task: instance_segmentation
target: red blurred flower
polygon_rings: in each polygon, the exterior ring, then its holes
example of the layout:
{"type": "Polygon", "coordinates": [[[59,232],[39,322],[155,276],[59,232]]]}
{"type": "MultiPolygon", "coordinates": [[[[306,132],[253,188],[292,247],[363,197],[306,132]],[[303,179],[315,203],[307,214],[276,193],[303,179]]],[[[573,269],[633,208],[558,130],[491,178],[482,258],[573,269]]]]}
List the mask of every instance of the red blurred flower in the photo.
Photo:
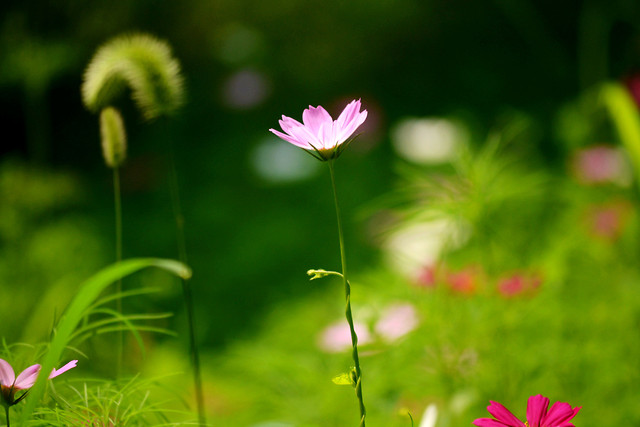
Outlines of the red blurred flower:
{"type": "Polygon", "coordinates": [[[542,277],[535,275],[529,275],[521,273],[515,273],[507,277],[500,279],[497,286],[498,291],[503,297],[510,298],[527,293],[539,287],[542,282],[542,277]]]}
{"type": "Polygon", "coordinates": [[[473,267],[469,267],[459,271],[449,273],[446,278],[446,283],[450,288],[454,292],[466,295],[472,295],[477,291],[480,279],[480,274],[477,268],[473,267]]]}
{"type": "Polygon", "coordinates": [[[431,288],[435,288],[437,284],[437,267],[434,265],[428,265],[420,269],[417,275],[416,280],[416,284],[418,287],[431,288]]]}
{"type": "Polygon", "coordinates": [[[616,240],[622,233],[628,221],[632,208],[629,202],[625,200],[614,201],[598,206],[593,206],[588,213],[588,228],[590,233],[594,236],[605,240],[612,241],[616,240]]]}

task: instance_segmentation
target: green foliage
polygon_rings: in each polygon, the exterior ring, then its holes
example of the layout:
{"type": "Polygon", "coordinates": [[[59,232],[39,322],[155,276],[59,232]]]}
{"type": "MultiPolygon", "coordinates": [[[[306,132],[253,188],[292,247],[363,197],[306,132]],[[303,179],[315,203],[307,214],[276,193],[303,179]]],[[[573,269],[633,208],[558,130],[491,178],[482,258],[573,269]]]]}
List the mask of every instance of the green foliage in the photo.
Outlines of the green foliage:
{"type": "Polygon", "coordinates": [[[76,175],[69,172],[33,166],[11,159],[7,159],[0,164],[0,267],[0,299],[11,301],[11,316],[5,316],[0,324],[0,335],[10,341],[39,342],[50,333],[53,324],[73,295],[76,286],[107,262],[106,245],[94,220],[82,213],[89,195],[87,188],[76,175]]]}
{"type": "Polygon", "coordinates": [[[82,96],[85,106],[95,113],[112,104],[127,86],[132,90],[132,97],[145,118],[152,119],[162,115],[171,114],[181,106],[184,97],[183,82],[178,61],[174,58],[167,43],[145,34],[134,34],[115,38],[99,48],[86,69],[82,89],[82,96]]]}
{"type": "Polygon", "coordinates": [[[59,394],[54,395],[57,404],[53,409],[41,408],[34,413],[36,419],[29,425],[36,426],[49,426],[53,424],[64,426],[111,426],[115,425],[125,427],[199,425],[194,421],[169,421],[177,416],[183,419],[189,420],[190,414],[187,410],[171,409],[176,406],[177,396],[154,401],[153,396],[159,394],[163,387],[159,384],[164,380],[175,381],[175,378],[165,378],[143,379],[138,376],[120,381],[94,380],[88,380],[67,386],[71,390],[70,397],[66,398],[59,394]]]}
{"type": "MultiPolygon", "coordinates": [[[[144,268],[153,267],[162,269],[182,278],[189,278],[191,273],[187,266],[175,261],[150,258],[145,259],[130,259],[113,265],[102,270],[89,279],[83,284],[56,326],[55,334],[42,364],[42,372],[50,372],[58,361],[82,318],[87,314],[86,310],[93,305],[96,299],[105,288],[119,279],[144,268]]],[[[47,380],[46,376],[40,375],[36,383],[30,391],[30,396],[20,417],[22,423],[27,422],[44,393],[47,380]]]]}
{"type": "Polygon", "coordinates": [[[609,113],[610,118],[616,128],[620,140],[626,149],[634,167],[637,182],[640,186],[640,115],[638,111],[638,107],[629,93],[624,87],[616,83],[608,83],[603,85],[600,92],[603,103],[609,113]]]}
{"type": "MultiPolygon", "coordinates": [[[[640,229],[636,195],[628,188],[613,184],[585,185],[569,175],[542,165],[523,142],[532,131],[522,123],[492,136],[487,143],[466,149],[453,163],[437,167],[401,166],[398,188],[376,205],[385,215],[383,241],[403,226],[449,218],[464,226],[465,238],[441,247],[435,277],[427,281],[382,264],[371,265],[353,276],[354,319],[365,325],[371,336],[359,344],[370,423],[392,427],[407,426],[406,408],[417,415],[434,402],[438,408],[437,427],[468,425],[474,418],[485,417],[489,399],[502,402],[523,418],[527,397],[539,393],[583,408],[574,423],[583,427],[634,424],[640,417],[633,390],[640,379],[636,363],[640,355],[637,332],[640,304],[637,236],[640,229]],[[420,321],[416,329],[396,340],[385,339],[378,326],[390,304],[413,305],[420,321]],[[540,281],[519,293],[509,294],[500,287],[505,278],[535,273],[540,281]],[[453,286],[451,276],[471,266],[471,287],[463,289],[453,286]],[[605,230],[595,214],[613,200],[615,209],[605,211],[605,230]]],[[[215,396],[225,404],[212,420],[226,426],[244,426],[275,419],[288,426],[358,425],[346,390],[331,383],[348,384],[348,374],[335,377],[350,361],[348,343],[340,353],[324,350],[321,343],[327,327],[342,321],[339,288],[332,283],[325,287],[314,286],[311,297],[277,306],[252,337],[235,343],[212,364],[219,389],[215,396]]],[[[309,270],[311,278],[336,275],[322,270],[309,270]]]]}
{"type": "Polygon", "coordinates": [[[82,322],[70,337],[68,341],[76,347],[83,342],[95,336],[116,331],[126,331],[132,333],[143,357],[144,357],[146,352],[140,332],[151,332],[176,336],[176,333],[165,328],[160,328],[133,322],[165,319],[173,315],[170,313],[153,313],[123,314],[106,306],[111,301],[151,294],[160,291],[154,288],[140,288],[111,294],[107,297],[102,298],[94,304],[86,309],[86,313],[82,322]],[[96,315],[100,318],[95,319],[96,315]]]}

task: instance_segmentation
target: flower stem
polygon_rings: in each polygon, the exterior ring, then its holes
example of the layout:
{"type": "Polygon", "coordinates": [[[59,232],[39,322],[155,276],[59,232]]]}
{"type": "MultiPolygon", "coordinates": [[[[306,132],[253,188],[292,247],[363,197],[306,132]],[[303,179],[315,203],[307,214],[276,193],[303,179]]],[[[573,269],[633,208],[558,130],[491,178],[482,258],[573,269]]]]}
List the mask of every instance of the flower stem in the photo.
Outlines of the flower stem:
{"type": "Polygon", "coordinates": [[[358,340],[353,321],[350,298],[351,296],[351,289],[350,284],[347,278],[347,267],[341,218],[335,182],[334,163],[331,159],[328,163],[330,171],[335,206],[337,219],[343,280],[345,291],[346,308],[345,313],[350,329],[353,350],[352,355],[355,367],[355,392],[359,402],[360,416],[360,427],[365,427],[365,423],[366,411],[362,394],[361,371],[357,346],[358,340]]]}
{"type": "MultiPolygon", "coordinates": [[[[116,262],[122,261],[122,216],[121,197],[120,174],[120,167],[113,167],[113,174],[114,200],[115,228],[116,252],[116,262]]],[[[116,350],[117,354],[116,361],[116,377],[120,376],[122,367],[124,354],[124,333],[122,330],[117,333],[117,341],[116,350]]],[[[121,316],[123,311],[122,306],[122,300],[119,295],[122,293],[122,281],[120,278],[116,285],[116,294],[118,297],[116,300],[116,310],[121,316]]]]}
{"type": "Polygon", "coordinates": [[[5,405],[6,419],[6,426],[9,427],[10,427],[10,421],[9,410],[9,406],[5,405]]]}
{"type": "MultiPolygon", "coordinates": [[[[189,280],[181,278],[184,299],[188,318],[189,335],[191,359],[193,368],[194,383],[199,422],[200,426],[206,426],[206,418],[204,406],[204,399],[202,385],[199,351],[196,339],[196,335],[194,309],[192,292],[189,280]]],[[[179,259],[182,263],[187,264],[187,258],[186,241],[184,227],[184,218],[182,213],[174,154],[171,146],[169,155],[171,163],[170,168],[170,190],[173,210],[176,223],[177,241],[179,259]]]]}

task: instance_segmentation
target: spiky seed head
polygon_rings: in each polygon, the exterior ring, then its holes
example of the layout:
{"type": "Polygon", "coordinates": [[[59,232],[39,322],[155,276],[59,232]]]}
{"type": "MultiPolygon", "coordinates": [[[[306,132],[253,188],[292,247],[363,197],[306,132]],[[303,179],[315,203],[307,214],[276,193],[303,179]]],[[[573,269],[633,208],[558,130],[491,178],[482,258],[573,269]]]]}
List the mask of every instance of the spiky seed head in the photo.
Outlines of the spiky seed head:
{"type": "Polygon", "coordinates": [[[122,165],[126,157],[126,134],[123,120],[119,111],[112,107],[106,107],[101,111],[100,118],[101,141],[103,156],[107,165],[112,168],[116,168],[122,165]]]}
{"type": "Polygon", "coordinates": [[[128,86],[132,92],[132,97],[145,118],[152,119],[162,115],[168,115],[174,112],[182,105],[184,97],[184,85],[179,63],[173,56],[170,48],[167,43],[147,34],[134,34],[116,37],[100,47],[90,62],[85,72],[82,88],[82,98],[85,105],[89,110],[96,112],[112,104],[115,98],[128,86]]]}

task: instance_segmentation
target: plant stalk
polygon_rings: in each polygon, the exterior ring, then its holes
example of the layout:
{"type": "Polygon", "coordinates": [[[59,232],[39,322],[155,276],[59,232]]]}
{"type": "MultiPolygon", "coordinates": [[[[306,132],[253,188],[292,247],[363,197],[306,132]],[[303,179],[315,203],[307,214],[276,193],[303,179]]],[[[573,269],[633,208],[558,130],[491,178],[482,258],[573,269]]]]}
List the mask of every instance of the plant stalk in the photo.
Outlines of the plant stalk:
{"type": "Polygon", "coordinates": [[[5,405],[6,421],[6,423],[7,427],[10,427],[10,419],[9,410],[9,406],[5,405]]]}
{"type": "MultiPolygon", "coordinates": [[[[119,166],[113,168],[114,205],[115,223],[116,257],[116,262],[122,262],[122,210],[121,195],[120,174],[120,170],[119,166]]],[[[117,334],[117,341],[116,350],[117,354],[116,371],[116,377],[119,377],[122,369],[124,353],[124,331],[120,330],[117,334]]],[[[116,310],[121,316],[123,313],[122,300],[119,296],[116,301],[116,310]]],[[[119,279],[116,285],[116,294],[118,297],[122,292],[122,279],[119,279]]]]}
{"type": "Polygon", "coordinates": [[[366,411],[362,394],[362,385],[361,381],[362,377],[357,346],[358,338],[355,331],[350,300],[351,292],[350,284],[347,278],[347,271],[346,256],[341,218],[336,188],[334,168],[334,160],[329,160],[328,163],[330,171],[332,187],[337,219],[342,271],[343,280],[345,292],[346,308],[345,313],[347,321],[349,325],[352,343],[352,353],[355,369],[355,392],[359,402],[360,416],[360,427],[365,427],[366,411]]]}
{"type": "MultiPolygon", "coordinates": [[[[190,347],[191,358],[193,369],[195,391],[199,422],[200,426],[206,426],[206,420],[199,353],[196,336],[194,309],[192,291],[189,280],[182,278],[181,280],[188,320],[190,347]]],[[[177,242],[179,259],[182,263],[187,264],[187,258],[186,241],[184,227],[184,219],[181,208],[178,182],[174,154],[172,149],[170,149],[170,183],[169,181],[174,217],[176,222],[177,242]]]]}

